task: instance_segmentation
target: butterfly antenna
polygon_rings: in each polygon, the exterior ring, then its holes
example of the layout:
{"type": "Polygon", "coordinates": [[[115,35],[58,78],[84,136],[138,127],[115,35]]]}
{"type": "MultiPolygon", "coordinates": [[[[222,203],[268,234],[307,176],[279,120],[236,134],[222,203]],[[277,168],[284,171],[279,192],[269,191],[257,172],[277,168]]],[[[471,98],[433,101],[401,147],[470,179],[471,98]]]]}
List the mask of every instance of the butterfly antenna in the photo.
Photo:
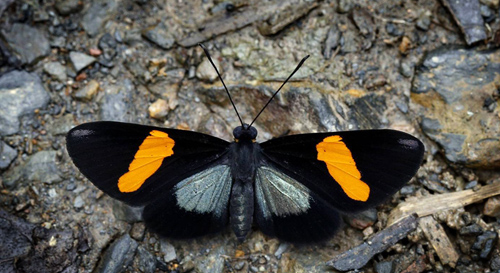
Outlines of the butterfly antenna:
{"type": "Polygon", "coordinates": [[[235,111],[242,126],[244,126],[244,124],[232,98],[220,74],[211,57],[208,50],[207,49],[203,44],[199,43],[198,45],[203,49],[208,59],[214,68],[217,74],[225,89],[231,103],[235,111]]]}
{"type": "Polygon", "coordinates": [[[279,92],[282,88],[289,80],[299,69],[303,64],[310,56],[311,55],[307,55],[307,56],[303,58],[294,70],[283,83],[278,89],[271,97],[261,110],[256,116],[250,124],[249,127],[253,125],[253,124],[273,99],[279,92]]]}

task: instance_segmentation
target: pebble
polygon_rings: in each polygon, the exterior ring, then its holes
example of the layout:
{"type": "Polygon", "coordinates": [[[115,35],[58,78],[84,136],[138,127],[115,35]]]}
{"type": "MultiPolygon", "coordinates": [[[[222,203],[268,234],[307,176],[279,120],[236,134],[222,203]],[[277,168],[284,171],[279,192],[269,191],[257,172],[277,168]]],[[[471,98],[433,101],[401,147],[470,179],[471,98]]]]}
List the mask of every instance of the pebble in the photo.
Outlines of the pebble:
{"type": "Polygon", "coordinates": [[[141,221],[142,221],[142,215],[143,207],[133,207],[121,202],[117,200],[113,200],[113,214],[117,220],[121,220],[130,223],[135,223],[141,221]]]}
{"type": "Polygon", "coordinates": [[[81,20],[81,24],[89,36],[93,37],[98,34],[105,22],[114,14],[117,9],[118,1],[112,0],[95,0],[85,14],[81,20]]]}
{"type": "Polygon", "coordinates": [[[381,261],[383,262],[376,263],[375,266],[375,272],[378,273],[391,273],[393,269],[393,261],[381,261]]]}
{"type": "Polygon", "coordinates": [[[8,50],[12,51],[20,60],[22,64],[34,64],[44,57],[50,54],[50,47],[49,42],[44,31],[38,29],[24,24],[14,23],[9,31],[3,30],[0,31],[0,36],[2,36],[8,46],[8,50]]]}
{"type": "Polygon", "coordinates": [[[340,42],[341,36],[342,35],[337,25],[338,24],[333,24],[330,28],[328,32],[327,37],[324,43],[324,48],[323,55],[325,59],[330,59],[332,55],[334,49],[337,48],[340,42]]]}
{"type": "Polygon", "coordinates": [[[403,36],[404,32],[403,30],[394,24],[390,22],[388,22],[385,27],[387,33],[392,36],[398,37],[403,36]]]}
{"type": "Polygon", "coordinates": [[[424,11],[426,12],[421,13],[419,17],[416,22],[416,27],[421,30],[426,31],[428,30],[431,23],[431,19],[432,13],[428,10],[424,11]]]}
{"type": "Polygon", "coordinates": [[[130,122],[130,116],[128,113],[133,107],[131,103],[131,95],[135,88],[135,87],[129,79],[126,79],[116,83],[113,90],[106,93],[103,97],[100,102],[100,119],[103,120],[115,121],[130,122]]]}
{"type": "Polygon", "coordinates": [[[26,259],[34,246],[32,240],[31,235],[35,226],[0,209],[0,254],[3,260],[0,266],[1,272],[18,272],[18,266],[19,259],[26,259]]]}
{"type": "MultiPolygon", "coordinates": [[[[217,72],[215,70],[208,59],[204,58],[202,62],[200,63],[196,69],[196,77],[201,80],[204,81],[208,82],[212,82],[218,78],[217,72]]],[[[213,61],[215,65],[221,74],[222,76],[222,69],[218,60],[215,58],[213,61]]]]}
{"type": "Polygon", "coordinates": [[[484,215],[494,217],[500,218],[500,198],[499,196],[495,196],[490,198],[485,202],[483,212],[484,215]]]}
{"type": "Polygon", "coordinates": [[[336,8],[337,12],[342,13],[347,13],[351,11],[354,6],[354,4],[352,1],[348,0],[338,0],[338,4],[336,8]]]}
{"type": "Polygon", "coordinates": [[[97,59],[84,53],[71,51],[69,55],[70,60],[76,73],[80,72],[83,69],[97,61],[97,59]]]}
{"type": "Polygon", "coordinates": [[[176,251],[173,245],[169,243],[166,239],[161,239],[160,242],[160,248],[162,253],[164,254],[163,259],[166,263],[173,261],[177,259],[177,256],[176,251]]]}
{"type": "Polygon", "coordinates": [[[116,55],[117,54],[116,49],[117,43],[115,39],[111,34],[107,33],[100,37],[98,44],[98,48],[102,50],[104,59],[111,61],[116,55]]]}
{"type": "Polygon", "coordinates": [[[4,174],[4,185],[9,188],[13,188],[21,183],[24,183],[28,181],[33,181],[42,182],[48,184],[56,183],[62,181],[62,177],[58,168],[57,151],[41,151],[34,154],[23,164],[7,170],[4,174]]]}
{"type": "Polygon", "coordinates": [[[2,170],[6,169],[17,156],[17,151],[13,148],[8,145],[4,142],[0,140],[0,170],[2,170]]]}
{"type": "Polygon", "coordinates": [[[56,61],[54,62],[45,63],[43,67],[44,71],[48,74],[53,78],[61,82],[65,82],[67,80],[66,67],[64,66],[60,63],[56,61]]]}
{"type": "Polygon", "coordinates": [[[491,114],[487,108],[483,107],[485,98],[490,97],[498,91],[495,85],[495,77],[500,71],[499,49],[488,51],[479,51],[472,49],[457,49],[444,47],[428,53],[423,61],[416,69],[411,89],[412,95],[412,101],[424,107],[421,128],[426,135],[440,145],[446,158],[451,162],[464,165],[473,168],[494,168],[500,166],[500,141],[497,136],[500,129],[500,117],[491,114]],[[467,81],[463,76],[467,74],[467,81]]]}
{"type": "Polygon", "coordinates": [[[50,99],[49,93],[45,89],[40,79],[36,73],[29,73],[25,71],[12,71],[4,74],[0,77],[0,136],[10,135],[18,132],[20,124],[19,119],[21,116],[34,113],[35,109],[44,108],[48,103],[50,99]]]}
{"type": "Polygon", "coordinates": [[[127,234],[126,234],[116,240],[111,244],[102,257],[100,261],[98,266],[94,272],[99,273],[114,273],[125,272],[127,267],[132,263],[134,256],[138,247],[138,243],[134,240],[127,234]]]}
{"type": "Polygon", "coordinates": [[[145,231],[145,224],[142,222],[138,222],[133,224],[130,232],[130,236],[134,239],[138,241],[142,241],[144,237],[145,231]]]}
{"type": "Polygon", "coordinates": [[[57,0],[55,4],[55,7],[59,14],[63,15],[67,15],[78,12],[78,11],[82,10],[83,6],[83,2],[79,0],[57,0]]]}
{"type": "Polygon", "coordinates": [[[169,112],[169,107],[167,101],[162,99],[157,99],[156,101],[151,104],[148,108],[148,112],[150,117],[157,119],[162,119],[166,117],[169,112]]]}
{"type": "Polygon", "coordinates": [[[158,25],[148,28],[144,29],[142,32],[142,36],[146,39],[162,48],[166,50],[170,49],[174,45],[175,41],[173,34],[170,32],[168,30],[164,23],[159,23],[158,25]]]}
{"type": "Polygon", "coordinates": [[[83,199],[79,194],[75,199],[73,203],[73,206],[78,209],[83,207],[85,203],[83,199]]]}
{"type": "Polygon", "coordinates": [[[156,268],[157,261],[155,255],[154,255],[148,251],[141,245],[137,248],[136,258],[139,271],[145,273],[154,273],[156,268]]]}
{"type": "Polygon", "coordinates": [[[99,84],[96,80],[90,80],[85,86],[76,92],[72,95],[75,99],[83,101],[91,101],[95,96],[99,90],[100,85],[99,84]]]}
{"type": "Polygon", "coordinates": [[[496,240],[498,240],[498,235],[496,232],[492,231],[485,231],[485,232],[477,237],[475,241],[471,247],[471,255],[474,260],[481,259],[487,259],[494,248],[496,243],[496,240]]]}

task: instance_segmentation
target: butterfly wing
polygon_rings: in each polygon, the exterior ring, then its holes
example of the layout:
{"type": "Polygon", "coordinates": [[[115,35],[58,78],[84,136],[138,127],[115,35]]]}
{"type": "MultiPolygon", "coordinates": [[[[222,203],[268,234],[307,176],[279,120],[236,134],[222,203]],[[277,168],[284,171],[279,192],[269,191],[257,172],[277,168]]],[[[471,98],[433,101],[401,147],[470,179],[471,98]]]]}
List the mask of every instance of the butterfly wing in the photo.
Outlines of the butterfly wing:
{"type": "Polygon", "coordinates": [[[68,152],[74,163],[83,174],[95,185],[110,196],[134,206],[145,205],[143,216],[147,226],[151,229],[167,237],[182,238],[189,238],[221,230],[227,223],[227,211],[231,185],[232,184],[227,157],[228,142],[208,135],[194,132],[117,122],[94,122],[80,125],[72,129],[66,137],[68,152]]]}
{"type": "Polygon", "coordinates": [[[263,160],[257,171],[256,186],[256,220],[263,232],[288,241],[297,242],[317,241],[331,236],[340,223],[339,211],[346,213],[355,213],[379,204],[397,191],[414,176],[423,159],[424,147],[421,141],[408,134],[392,130],[370,130],[329,133],[294,135],[270,140],[261,144],[263,160]],[[303,193],[304,198],[290,197],[288,201],[283,201],[283,195],[291,192],[298,196],[303,193]],[[273,203],[275,207],[279,206],[286,209],[287,213],[278,213],[272,209],[273,203]],[[280,188],[284,188],[280,190],[267,190],[264,188],[280,188]],[[290,206],[292,198],[297,206],[290,206]]]}

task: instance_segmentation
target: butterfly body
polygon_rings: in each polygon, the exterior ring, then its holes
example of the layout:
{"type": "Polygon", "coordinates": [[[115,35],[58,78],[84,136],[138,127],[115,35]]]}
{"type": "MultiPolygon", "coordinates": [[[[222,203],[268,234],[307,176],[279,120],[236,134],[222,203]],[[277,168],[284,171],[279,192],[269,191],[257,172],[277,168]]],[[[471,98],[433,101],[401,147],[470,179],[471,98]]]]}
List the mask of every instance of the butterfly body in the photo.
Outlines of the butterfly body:
{"type": "Polygon", "coordinates": [[[420,141],[409,134],[392,130],[374,130],[294,135],[272,139],[262,143],[256,143],[257,130],[249,125],[238,126],[233,133],[235,141],[230,142],[204,134],[195,132],[116,122],[93,122],[77,126],[68,133],[67,140],[68,151],[75,164],[85,176],[99,188],[111,196],[134,206],[144,206],[143,218],[149,229],[163,236],[180,239],[191,238],[222,231],[228,224],[240,241],[246,237],[254,224],[265,234],[296,243],[308,243],[320,241],[332,236],[341,224],[340,213],[354,213],[379,204],[400,189],[416,172],[422,160],[424,148],[420,141]]]}

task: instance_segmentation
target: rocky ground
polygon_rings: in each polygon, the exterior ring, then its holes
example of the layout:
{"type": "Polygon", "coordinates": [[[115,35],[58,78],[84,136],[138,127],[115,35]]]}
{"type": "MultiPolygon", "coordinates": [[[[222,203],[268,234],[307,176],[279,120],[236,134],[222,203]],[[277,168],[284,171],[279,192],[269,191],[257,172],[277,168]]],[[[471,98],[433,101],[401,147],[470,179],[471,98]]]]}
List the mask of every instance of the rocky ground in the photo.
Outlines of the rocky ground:
{"type": "Polygon", "coordinates": [[[249,4],[245,1],[80,0],[2,0],[0,7],[0,272],[312,272],[360,270],[366,272],[500,272],[499,232],[500,228],[500,44],[499,0],[440,1],[436,0],[404,1],[330,0],[256,1],[249,4]],[[242,245],[230,231],[187,241],[168,240],[148,232],[141,220],[141,210],[115,201],[100,191],[82,176],[73,165],[65,148],[65,135],[74,125],[97,120],[114,120],[199,131],[229,140],[238,120],[216,75],[196,43],[203,42],[210,50],[234,98],[243,120],[250,121],[300,60],[310,53],[310,58],[258,120],[259,141],[290,134],[361,129],[392,128],[413,134],[425,142],[426,152],[423,165],[413,180],[385,204],[359,215],[345,216],[346,223],[335,237],[321,244],[306,246],[294,246],[263,235],[256,229],[242,245]],[[402,218],[399,225],[388,226],[402,218]],[[407,217],[415,212],[420,218],[407,217]]]}

